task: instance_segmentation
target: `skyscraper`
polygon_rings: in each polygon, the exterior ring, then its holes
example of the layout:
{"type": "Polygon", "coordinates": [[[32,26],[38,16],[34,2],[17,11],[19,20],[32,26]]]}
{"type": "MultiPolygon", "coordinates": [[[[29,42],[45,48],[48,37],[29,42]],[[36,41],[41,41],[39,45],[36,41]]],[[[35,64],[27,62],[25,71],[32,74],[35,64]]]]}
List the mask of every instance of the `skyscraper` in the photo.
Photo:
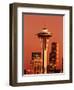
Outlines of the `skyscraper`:
{"type": "Polygon", "coordinates": [[[57,51],[56,47],[57,49],[57,43],[55,42],[54,41],[51,45],[51,51],[49,55],[49,69],[50,71],[48,72],[55,72],[56,68],[56,58],[57,54],[56,56],[57,51]]]}
{"type": "Polygon", "coordinates": [[[51,51],[49,55],[49,62],[48,69],[48,73],[58,73],[62,70],[58,69],[57,68],[58,65],[56,64],[60,64],[56,62],[60,62],[59,59],[59,44],[56,42],[52,42],[51,47],[51,51]]]}

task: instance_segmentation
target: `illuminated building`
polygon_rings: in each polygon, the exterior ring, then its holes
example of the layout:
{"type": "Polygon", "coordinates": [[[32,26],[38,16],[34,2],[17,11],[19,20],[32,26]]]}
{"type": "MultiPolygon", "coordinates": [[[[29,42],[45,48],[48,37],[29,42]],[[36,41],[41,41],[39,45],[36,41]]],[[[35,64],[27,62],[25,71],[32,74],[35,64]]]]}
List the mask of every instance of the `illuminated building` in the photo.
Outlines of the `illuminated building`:
{"type": "Polygon", "coordinates": [[[51,46],[51,51],[49,57],[49,62],[48,69],[48,73],[53,72],[51,73],[56,73],[60,72],[59,68],[58,70],[57,67],[59,64],[59,44],[55,42],[53,42],[51,46]]]}
{"type": "Polygon", "coordinates": [[[33,52],[32,55],[31,68],[32,74],[41,74],[43,71],[42,64],[41,53],[39,52],[33,52]]]}
{"type": "Polygon", "coordinates": [[[56,69],[56,44],[57,43],[53,42],[51,47],[51,51],[49,57],[49,64],[50,72],[54,72],[56,69]]]}
{"type": "Polygon", "coordinates": [[[51,33],[47,31],[49,30],[47,28],[43,28],[43,30],[41,32],[37,33],[38,38],[42,41],[42,45],[43,53],[43,73],[45,73],[46,75],[47,71],[47,49],[49,37],[51,37],[51,33]]]}

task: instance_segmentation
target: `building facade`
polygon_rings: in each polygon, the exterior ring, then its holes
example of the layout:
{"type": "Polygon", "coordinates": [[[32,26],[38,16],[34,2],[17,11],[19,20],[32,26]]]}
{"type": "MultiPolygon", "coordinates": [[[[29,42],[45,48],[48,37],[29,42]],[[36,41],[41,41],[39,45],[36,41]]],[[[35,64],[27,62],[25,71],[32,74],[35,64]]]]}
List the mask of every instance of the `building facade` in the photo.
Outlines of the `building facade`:
{"type": "Polygon", "coordinates": [[[32,74],[39,74],[43,73],[43,60],[41,58],[41,53],[39,52],[32,52],[32,56],[31,65],[31,70],[32,74]]]}

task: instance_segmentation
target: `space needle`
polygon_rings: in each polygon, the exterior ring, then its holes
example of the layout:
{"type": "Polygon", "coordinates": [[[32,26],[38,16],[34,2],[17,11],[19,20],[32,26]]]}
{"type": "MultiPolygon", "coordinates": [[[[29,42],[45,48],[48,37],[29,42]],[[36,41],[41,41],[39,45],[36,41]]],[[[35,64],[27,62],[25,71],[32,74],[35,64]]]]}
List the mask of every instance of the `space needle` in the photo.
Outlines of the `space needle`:
{"type": "Polygon", "coordinates": [[[49,39],[52,35],[50,31],[49,33],[47,28],[43,28],[41,32],[37,33],[38,38],[41,40],[42,44],[42,49],[43,55],[42,53],[43,63],[43,73],[46,74],[47,72],[47,55],[48,43],[49,39]]]}

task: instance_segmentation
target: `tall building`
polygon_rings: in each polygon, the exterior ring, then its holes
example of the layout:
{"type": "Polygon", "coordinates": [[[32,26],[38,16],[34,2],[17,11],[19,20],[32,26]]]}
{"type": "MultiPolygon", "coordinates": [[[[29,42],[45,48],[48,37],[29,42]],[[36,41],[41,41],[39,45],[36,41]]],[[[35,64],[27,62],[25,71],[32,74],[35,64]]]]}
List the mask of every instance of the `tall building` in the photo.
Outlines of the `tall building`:
{"type": "Polygon", "coordinates": [[[58,70],[57,67],[60,61],[59,60],[59,44],[55,42],[54,41],[51,45],[51,51],[49,55],[49,63],[47,67],[47,72],[50,73],[60,73],[61,72],[60,67],[58,70]]]}
{"type": "Polygon", "coordinates": [[[32,52],[32,56],[31,65],[31,70],[32,74],[39,74],[43,73],[43,63],[41,57],[41,52],[32,52]]]}
{"type": "Polygon", "coordinates": [[[60,71],[60,69],[57,69],[57,64],[60,64],[56,62],[59,62],[59,44],[55,42],[54,41],[51,45],[51,51],[49,55],[49,65],[46,67],[48,68],[47,71],[49,73],[59,73],[60,71]]]}
{"type": "Polygon", "coordinates": [[[57,48],[56,50],[57,46],[57,43],[55,42],[53,42],[51,46],[51,51],[49,55],[49,72],[55,72],[56,68],[56,58],[57,54],[56,56],[57,48]]]}
{"type": "Polygon", "coordinates": [[[37,33],[38,38],[42,41],[42,47],[43,55],[42,53],[43,57],[42,60],[43,58],[43,73],[45,73],[46,75],[47,71],[47,50],[48,46],[47,48],[48,44],[48,41],[51,36],[52,36],[50,31],[49,33],[47,28],[43,28],[41,32],[37,33]]]}

